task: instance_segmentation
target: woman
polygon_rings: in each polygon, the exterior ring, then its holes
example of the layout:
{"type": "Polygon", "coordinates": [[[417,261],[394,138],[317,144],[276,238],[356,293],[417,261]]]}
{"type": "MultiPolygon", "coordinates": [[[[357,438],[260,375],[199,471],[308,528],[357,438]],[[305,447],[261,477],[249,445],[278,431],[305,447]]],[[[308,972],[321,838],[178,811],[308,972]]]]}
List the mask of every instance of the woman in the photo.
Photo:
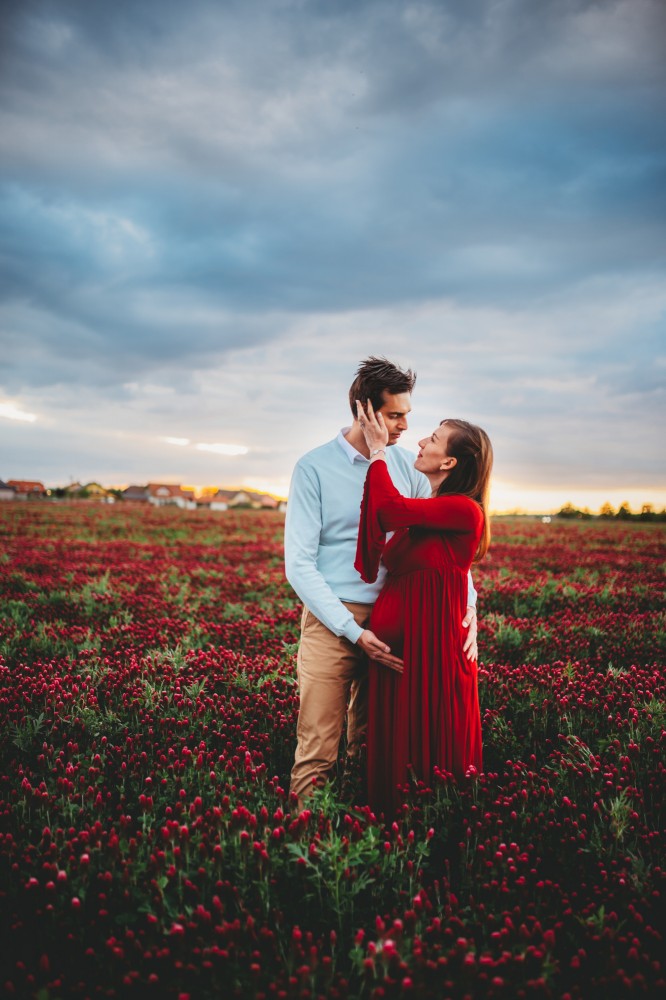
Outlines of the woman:
{"type": "Polygon", "coordinates": [[[416,500],[403,497],[393,486],[384,458],[389,436],[380,414],[375,415],[369,402],[366,414],[357,402],[358,415],[371,455],[362,506],[355,566],[367,583],[376,579],[380,557],[389,573],[373,610],[369,627],[405,662],[402,674],[371,662],[369,680],[368,759],[368,796],[373,811],[393,815],[400,798],[396,786],[406,783],[411,773],[428,782],[436,765],[461,777],[471,765],[481,769],[481,731],[477,684],[477,664],[463,655],[462,621],[467,601],[467,574],[473,560],[483,558],[490,540],[487,506],[493,447],[484,431],[462,420],[444,420],[430,436],[420,441],[415,467],[427,476],[432,490],[432,499],[416,500]],[[395,533],[385,546],[385,532],[395,533]]]}

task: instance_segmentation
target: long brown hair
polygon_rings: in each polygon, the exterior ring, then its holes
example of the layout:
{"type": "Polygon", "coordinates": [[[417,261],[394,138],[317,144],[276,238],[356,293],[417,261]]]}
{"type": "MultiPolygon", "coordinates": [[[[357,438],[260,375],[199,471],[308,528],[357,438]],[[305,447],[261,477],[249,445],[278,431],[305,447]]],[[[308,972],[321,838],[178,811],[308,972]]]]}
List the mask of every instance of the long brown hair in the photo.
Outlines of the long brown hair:
{"type": "Polygon", "coordinates": [[[448,455],[457,459],[457,463],[447,477],[440,485],[437,492],[438,496],[445,494],[456,494],[468,496],[479,504],[484,514],[484,528],[475,557],[475,561],[482,559],[488,550],[491,535],[488,504],[489,500],[490,477],[493,463],[493,449],[487,434],[479,427],[463,420],[448,418],[440,422],[440,426],[445,424],[452,429],[447,442],[448,455]]]}

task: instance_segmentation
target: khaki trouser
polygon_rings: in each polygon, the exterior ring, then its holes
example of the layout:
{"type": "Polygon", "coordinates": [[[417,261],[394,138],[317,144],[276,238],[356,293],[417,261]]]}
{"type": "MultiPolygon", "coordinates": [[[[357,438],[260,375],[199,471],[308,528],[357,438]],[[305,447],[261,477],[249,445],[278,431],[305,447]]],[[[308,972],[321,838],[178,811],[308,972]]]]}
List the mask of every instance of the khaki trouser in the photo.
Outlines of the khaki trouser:
{"type": "MultiPolygon", "coordinates": [[[[329,778],[336,762],[346,713],[348,751],[350,756],[357,756],[367,728],[367,658],[359,646],[342,637],[338,637],[323,625],[308,609],[304,608],[301,623],[301,637],[297,659],[300,705],[297,727],[297,747],[291,777],[290,791],[296,794],[301,806],[315,785],[320,788],[329,778]]],[[[373,605],[344,602],[361,628],[367,628],[373,605]]]]}

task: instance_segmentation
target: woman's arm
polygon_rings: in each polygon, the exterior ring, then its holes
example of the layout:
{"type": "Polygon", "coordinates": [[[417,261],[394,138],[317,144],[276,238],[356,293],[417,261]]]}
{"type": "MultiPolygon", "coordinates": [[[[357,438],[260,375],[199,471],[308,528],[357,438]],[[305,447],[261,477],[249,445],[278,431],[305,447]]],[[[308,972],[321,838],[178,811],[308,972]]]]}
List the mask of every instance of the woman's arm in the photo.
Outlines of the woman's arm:
{"type": "MultiPolygon", "coordinates": [[[[376,580],[385,543],[385,532],[380,526],[374,504],[374,499],[368,487],[371,468],[367,472],[362,501],[357,542],[356,558],[354,565],[363,580],[369,584],[376,580]]],[[[385,463],[380,463],[385,467],[385,463]]]]}
{"type": "Polygon", "coordinates": [[[479,506],[468,497],[457,495],[444,496],[428,499],[413,499],[402,496],[393,484],[385,462],[377,461],[371,465],[367,473],[361,510],[355,566],[366,582],[373,582],[376,578],[387,531],[417,526],[434,530],[464,533],[478,532],[483,521],[483,514],[479,506]]]}
{"type": "Polygon", "coordinates": [[[374,496],[373,509],[382,532],[392,531],[400,528],[418,526],[440,530],[446,530],[466,533],[475,531],[483,520],[483,514],[480,507],[468,497],[454,494],[426,499],[414,499],[405,497],[397,490],[392,481],[385,462],[377,462],[369,469],[366,481],[366,490],[371,491],[374,496]]]}
{"type": "Polygon", "coordinates": [[[402,496],[392,482],[386,463],[386,450],[388,443],[388,433],[381,413],[375,414],[371,402],[367,402],[367,414],[357,399],[357,416],[370,453],[370,467],[366,478],[365,493],[371,492],[368,505],[377,519],[383,532],[395,530],[402,527],[421,526],[435,529],[462,532],[473,532],[483,520],[483,512],[470,498],[454,494],[427,499],[415,499],[402,496]]]}

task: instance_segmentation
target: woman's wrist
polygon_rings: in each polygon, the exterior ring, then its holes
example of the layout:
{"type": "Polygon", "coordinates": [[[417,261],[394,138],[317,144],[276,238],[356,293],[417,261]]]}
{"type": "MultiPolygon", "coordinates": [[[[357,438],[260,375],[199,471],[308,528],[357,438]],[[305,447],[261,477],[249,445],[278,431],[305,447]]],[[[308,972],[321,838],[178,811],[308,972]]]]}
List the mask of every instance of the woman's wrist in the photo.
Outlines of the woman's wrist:
{"type": "Polygon", "coordinates": [[[386,460],[386,446],[381,446],[379,447],[371,449],[369,459],[371,464],[378,460],[386,460]]]}

